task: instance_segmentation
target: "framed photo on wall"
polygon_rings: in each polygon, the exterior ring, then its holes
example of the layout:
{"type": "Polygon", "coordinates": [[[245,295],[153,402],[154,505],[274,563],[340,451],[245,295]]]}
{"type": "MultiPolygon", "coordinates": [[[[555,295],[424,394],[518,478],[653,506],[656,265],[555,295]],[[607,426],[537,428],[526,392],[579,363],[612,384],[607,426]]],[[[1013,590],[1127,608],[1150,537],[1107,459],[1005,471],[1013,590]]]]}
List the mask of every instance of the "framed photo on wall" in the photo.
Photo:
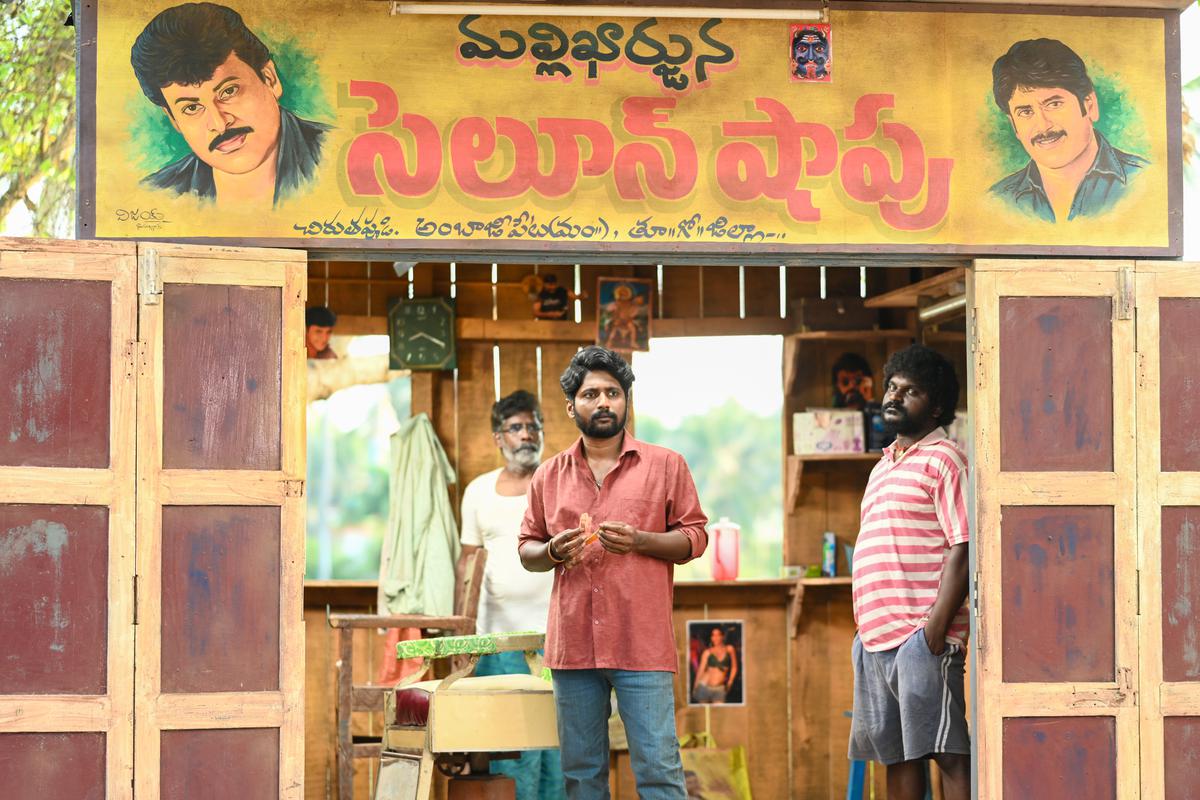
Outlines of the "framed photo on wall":
{"type": "Polygon", "coordinates": [[[649,349],[653,283],[647,279],[600,277],[597,283],[597,325],[596,344],[620,352],[645,351],[649,349]]]}
{"type": "Polygon", "coordinates": [[[742,620],[691,620],[687,623],[688,649],[688,704],[694,706],[714,705],[745,706],[744,677],[744,628],[742,620]]]}

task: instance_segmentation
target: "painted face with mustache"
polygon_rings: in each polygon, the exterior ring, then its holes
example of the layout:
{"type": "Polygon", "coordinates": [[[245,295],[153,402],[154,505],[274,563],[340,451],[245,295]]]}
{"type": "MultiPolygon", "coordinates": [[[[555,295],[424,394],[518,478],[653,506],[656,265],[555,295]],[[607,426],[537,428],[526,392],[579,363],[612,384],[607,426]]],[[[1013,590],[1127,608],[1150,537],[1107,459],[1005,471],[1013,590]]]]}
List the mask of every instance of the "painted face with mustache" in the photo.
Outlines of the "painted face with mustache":
{"type": "Polygon", "coordinates": [[[268,61],[259,74],[232,52],[208,80],[196,85],[170,84],[161,90],[167,105],[166,111],[172,124],[182,135],[195,155],[216,170],[241,175],[259,168],[277,156],[280,125],[279,99],[282,95],[282,86],[273,63],[268,61]]]}
{"type": "Polygon", "coordinates": [[[1092,153],[1095,140],[1094,123],[1100,118],[1095,94],[1091,93],[1081,101],[1067,89],[1055,87],[1041,88],[1018,87],[1009,102],[1009,114],[1016,136],[1032,160],[1042,169],[1057,170],[1074,164],[1079,159],[1092,153]]]}

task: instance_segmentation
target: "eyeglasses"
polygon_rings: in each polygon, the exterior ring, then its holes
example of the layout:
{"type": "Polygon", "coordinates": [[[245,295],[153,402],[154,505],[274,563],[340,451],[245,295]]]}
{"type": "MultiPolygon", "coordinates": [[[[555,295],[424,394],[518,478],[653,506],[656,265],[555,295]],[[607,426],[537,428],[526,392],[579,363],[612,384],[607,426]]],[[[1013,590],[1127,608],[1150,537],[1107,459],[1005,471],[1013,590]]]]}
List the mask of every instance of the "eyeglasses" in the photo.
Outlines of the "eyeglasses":
{"type": "Polygon", "coordinates": [[[519,435],[524,429],[532,434],[539,434],[544,428],[538,423],[513,423],[501,429],[502,431],[511,435],[519,435]]]}

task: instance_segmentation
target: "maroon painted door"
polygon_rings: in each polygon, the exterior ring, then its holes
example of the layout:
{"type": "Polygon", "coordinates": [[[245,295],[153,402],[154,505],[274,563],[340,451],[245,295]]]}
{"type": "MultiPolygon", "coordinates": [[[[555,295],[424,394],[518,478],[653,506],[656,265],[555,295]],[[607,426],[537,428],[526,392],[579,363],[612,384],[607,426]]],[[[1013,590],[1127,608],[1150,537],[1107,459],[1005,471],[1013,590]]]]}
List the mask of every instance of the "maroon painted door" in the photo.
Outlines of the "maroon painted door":
{"type": "Polygon", "coordinates": [[[0,794],[7,800],[113,800],[131,797],[133,772],[134,458],[136,299],[134,246],[4,239],[0,243],[0,632],[0,794]]]}
{"type": "Polygon", "coordinates": [[[978,261],[973,272],[974,366],[971,406],[975,421],[977,723],[974,732],[981,798],[1122,800],[1139,795],[1139,679],[1137,571],[1138,556],[1133,262],[978,261]]]}
{"type": "Polygon", "coordinates": [[[1200,264],[1139,262],[1137,270],[1139,525],[1142,540],[1140,566],[1142,750],[1142,796],[1181,800],[1200,797],[1200,391],[1200,264]]]}
{"type": "Polygon", "coordinates": [[[304,658],[302,596],[304,566],[305,380],[303,325],[306,262],[304,253],[141,244],[140,334],[145,344],[138,379],[138,597],[136,715],[137,798],[141,800],[301,799],[302,795],[304,658]]]}

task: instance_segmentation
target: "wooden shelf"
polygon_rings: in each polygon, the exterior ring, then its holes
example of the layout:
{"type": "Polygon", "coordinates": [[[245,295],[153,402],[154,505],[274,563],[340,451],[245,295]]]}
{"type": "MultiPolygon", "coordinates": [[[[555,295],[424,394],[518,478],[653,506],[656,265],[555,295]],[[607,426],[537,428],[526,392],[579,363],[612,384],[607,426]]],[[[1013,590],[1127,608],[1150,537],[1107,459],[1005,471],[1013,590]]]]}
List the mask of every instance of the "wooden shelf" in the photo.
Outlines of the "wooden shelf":
{"type": "Polygon", "coordinates": [[[803,578],[797,579],[790,603],[790,628],[792,639],[798,635],[803,612],[803,604],[805,595],[808,589],[813,588],[823,589],[833,587],[852,586],[852,579],[849,575],[832,577],[803,578]]]}
{"type": "Polygon", "coordinates": [[[955,268],[921,281],[866,299],[863,305],[867,308],[916,308],[920,297],[937,298],[953,294],[961,294],[966,278],[966,271],[964,267],[955,268]]]}
{"type": "Polygon", "coordinates": [[[879,341],[884,340],[910,338],[915,337],[915,331],[910,329],[872,329],[870,330],[836,330],[804,331],[788,334],[787,338],[801,341],[822,342],[820,341],[838,342],[879,341]]]}
{"type": "Polygon", "coordinates": [[[873,329],[869,330],[819,331],[803,331],[786,334],[784,338],[784,394],[793,394],[796,389],[796,383],[799,372],[798,364],[802,344],[884,342],[914,339],[916,335],[915,329],[873,329]]]}
{"type": "Polygon", "coordinates": [[[864,453],[848,453],[814,454],[792,455],[788,458],[794,458],[802,462],[836,462],[843,461],[847,462],[870,461],[877,461],[882,456],[882,452],[868,452],[864,453]]]}
{"type": "Polygon", "coordinates": [[[834,577],[825,577],[803,578],[798,579],[798,584],[807,587],[852,586],[852,576],[836,576],[834,577]]]}
{"type": "Polygon", "coordinates": [[[788,455],[785,463],[786,487],[786,511],[791,514],[798,509],[804,471],[806,463],[843,464],[855,464],[862,465],[875,463],[882,457],[882,453],[876,452],[866,453],[819,454],[811,455],[788,455]]]}

